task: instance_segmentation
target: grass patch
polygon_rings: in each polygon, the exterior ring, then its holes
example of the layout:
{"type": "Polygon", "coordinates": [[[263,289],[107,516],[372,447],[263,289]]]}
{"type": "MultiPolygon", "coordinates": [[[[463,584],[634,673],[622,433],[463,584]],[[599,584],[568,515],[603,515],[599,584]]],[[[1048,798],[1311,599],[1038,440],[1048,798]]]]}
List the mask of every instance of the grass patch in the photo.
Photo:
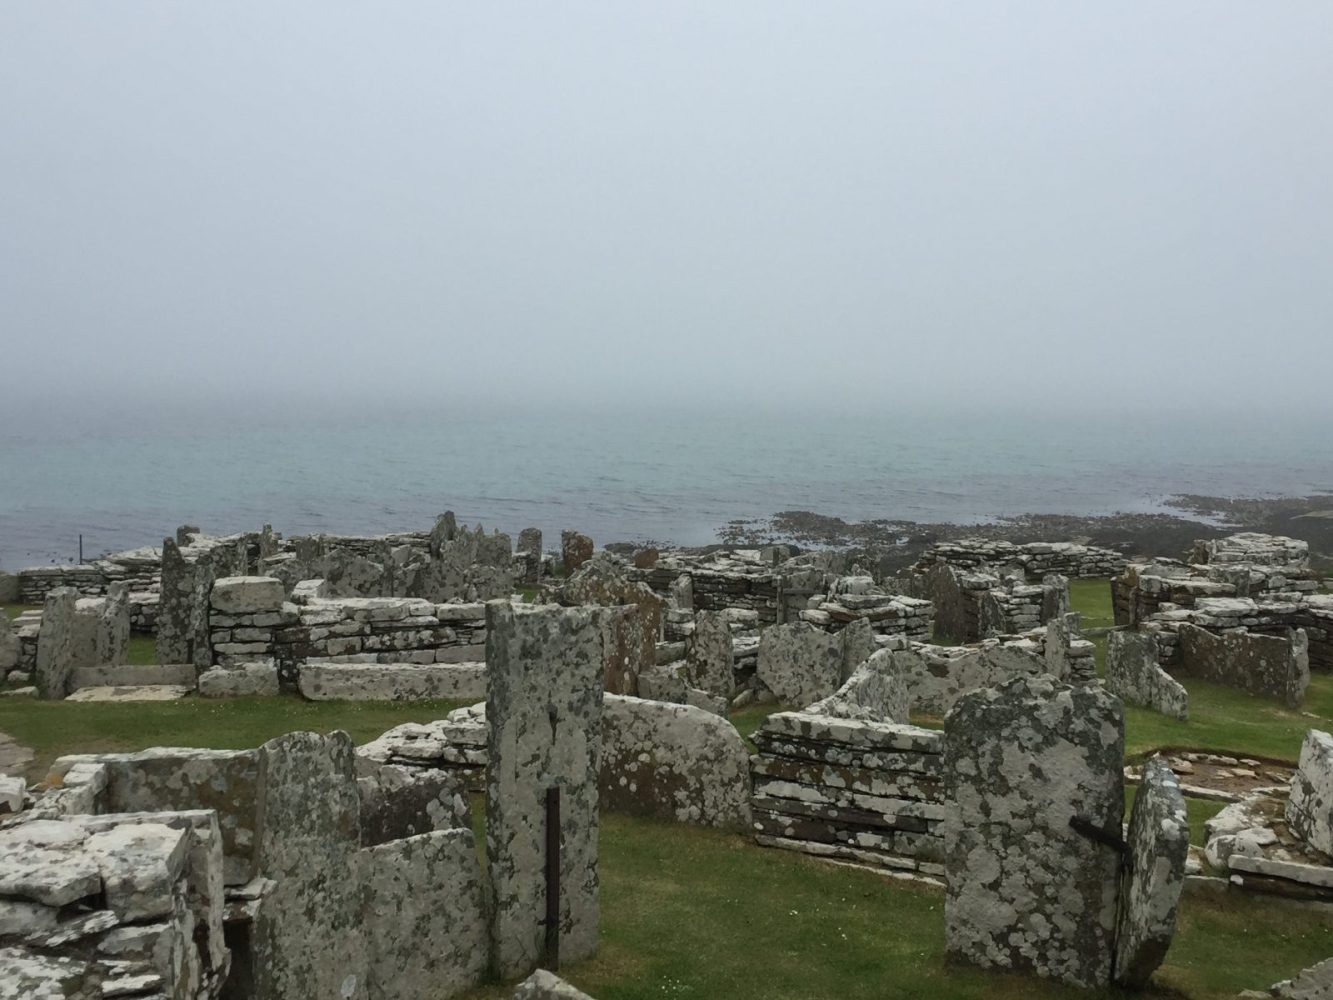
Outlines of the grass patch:
{"type": "Polygon", "coordinates": [[[1090,578],[1088,579],[1071,579],[1069,583],[1071,603],[1071,609],[1080,613],[1082,617],[1082,627],[1086,629],[1110,627],[1114,625],[1113,605],[1109,578],[1090,578]]]}
{"type": "MultiPolygon", "coordinates": [[[[1190,833],[1190,843],[1202,847],[1206,845],[1206,837],[1203,825],[1224,808],[1228,803],[1213,800],[1185,797],[1190,833]]],[[[1126,823],[1131,813],[1138,786],[1127,784],[1124,789],[1125,809],[1126,823]]]]}
{"type": "Polygon", "coordinates": [[[24,699],[0,700],[0,730],[34,750],[35,758],[27,773],[31,780],[41,780],[54,758],[71,753],[133,751],[153,746],[173,746],[230,749],[251,748],[285,732],[346,730],[358,744],[373,739],[388,729],[405,722],[428,722],[465,703],[448,701],[398,702],[310,702],[295,696],[261,698],[209,699],[190,697],[174,702],[140,703],[88,703],[24,699]]]}
{"type": "MultiPolygon", "coordinates": [[[[768,1000],[919,998],[1120,998],[1118,991],[1079,991],[1023,976],[997,974],[950,963],[944,956],[943,893],[896,883],[866,871],[829,865],[783,851],[756,849],[747,838],[604,813],[601,824],[600,859],[602,921],[598,955],[562,969],[563,977],[600,999],[763,997],[768,1000]]],[[[1158,980],[1201,1000],[1233,996],[1241,989],[1263,988],[1333,953],[1333,914],[1248,897],[1219,899],[1193,894],[1185,902],[1179,933],[1158,980]]],[[[467,994],[467,1000],[501,1000],[513,991],[493,985],[467,994]]]]}
{"type": "Polygon", "coordinates": [[[15,619],[24,612],[30,610],[42,610],[42,605],[30,605],[13,603],[15,604],[2,604],[4,611],[11,620],[15,619]]]}

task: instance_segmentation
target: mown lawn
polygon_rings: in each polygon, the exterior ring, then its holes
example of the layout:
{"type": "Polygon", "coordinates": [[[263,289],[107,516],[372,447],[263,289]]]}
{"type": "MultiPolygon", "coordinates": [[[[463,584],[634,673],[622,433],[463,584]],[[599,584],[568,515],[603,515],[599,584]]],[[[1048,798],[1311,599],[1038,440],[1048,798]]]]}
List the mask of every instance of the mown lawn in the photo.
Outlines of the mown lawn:
{"type": "MultiPolygon", "coordinates": [[[[596,957],[561,970],[566,979],[601,1000],[644,1000],[663,997],[864,1000],[887,998],[1088,998],[1125,996],[1115,992],[1069,990],[1023,976],[993,974],[945,961],[942,895],[938,890],[908,886],[867,871],[829,865],[782,851],[759,849],[743,837],[604,814],[601,829],[601,941],[596,957]]],[[[1193,998],[1233,997],[1241,988],[1259,989],[1333,954],[1333,914],[1251,898],[1215,898],[1201,893],[1187,897],[1177,938],[1158,977],[1159,986],[1193,998]]],[[[502,987],[489,987],[467,994],[469,1000],[498,1000],[510,994],[502,987]]]]}

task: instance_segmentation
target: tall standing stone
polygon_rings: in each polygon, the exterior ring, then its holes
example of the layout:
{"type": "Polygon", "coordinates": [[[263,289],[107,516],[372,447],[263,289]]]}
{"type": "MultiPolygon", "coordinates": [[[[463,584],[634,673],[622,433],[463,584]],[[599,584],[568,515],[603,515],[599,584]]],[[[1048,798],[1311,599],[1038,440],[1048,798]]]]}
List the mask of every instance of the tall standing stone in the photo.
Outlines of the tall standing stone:
{"type": "Polygon", "coordinates": [[[734,680],[731,629],[723,612],[701,611],[696,614],[694,631],[686,637],[686,672],[690,686],[729,700],[733,694],[734,680]]]}
{"type": "Polygon", "coordinates": [[[38,637],[36,659],[36,685],[41,697],[51,699],[63,699],[69,692],[72,672],[77,664],[76,642],[78,629],[76,624],[78,593],[74,588],[60,587],[47,592],[38,637]]]}
{"type": "Polygon", "coordinates": [[[156,650],[158,662],[162,664],[179,664],[191,662],[191,619],[194,596],[194,566],[184,558],[176,540],[165,538],[163,544],[159,602],[156,623],[156,650]]]}
{"type": "Polygon", "coordinates": [[[21,653],[21,641],[11,626],[9,616],[0,608],[0,676],[18,666],[21,653]]]}
{"type": "Polygon", "coordinates": [[[1177,778],[1164,759],[1156,755],[1146,763],[1133,807],[1128,833],[1129,863],[1121,889],[1114,978],[1119,985],[1131,989],[1143,989],[1166,955],[1174,935],[1178,907],[1184,883],[1190,833],[1185,801],[1177,778]]]}
{"type": "Polygon", "coordinates": [[[844,647],[839,635],[825,632],[806,622],[796,622],[767,628],[761,632],[757,658],[756,674],[782,704],[802,707],[834,694],[842,684],[844,676],[844,647]]]}
{"type": "Polygon", "coordinates": [[[543,539],[541,530],[536,528],[527,528],[520,531],[517,540],[516,551],[521,560],[523,568],[521,583],[530,587],[536,587],[540,582],[541,576],[543,539]]]}
{"type": "Polygon", "coordinates": [[[129,604],[129,585],[124,582],[116,582],[109,585],[106,598],[97,622],[95,642],[95,660],[98,665],[124,665],[128,659],[128,647],[131,624],[129,604]]]}
{"type": "Polygon", "coordinates": [[[351,869],[359,846],[360,806],[354,769],[354,746],[345,732],[324,736],[296,731],[263,745],[258,818],[260,872],[276,884],[264,899],[255,923],[252,942],[256,1000],[304,1000],[315,997],[365,999],[366,947],[361,928],[361,894],[351,869]]]}
{"type": "Polygon", "coordinates": [[[694,610],[692,578],[689,574],[681,574],[674,579],[670,586],[670,597],[672,605],[678,610],[690,612],[694,610]]]}
{"type": "Polygon", "coordinates": [[[1184,721],[1188,718],[1188,691],[1161,667],[1158,642],[1152,632],[1113,631],[1108,636],[1105,677],[1107,689],[1130,704],[1148,708],[1184,721]]]}
{"type": "Polygon", "coordinates": [[[1111,980],[1120,856],[1110,844],[1120,839],[1123,796],[1124,725],[1121,701],[1094,685],[1070,687],[1040,674],[961,696],[945,719],[945,800],[955,804],[945,827],[947,890],[945,908],[947,951],[984,967],[1027,971],[1083,987],[1101,987],[1111,980]]]}
{"type": "Polygon", "coordinates": [[[491,935],[495,972],[503,979],[520,978],[536,968],[544,952],[544,939],[547,791],[559,789],[560,896],[559,961],[572,962],[591,955],[596,949],[598,921],[598,782],[600,770],[605,610],[545,606],[530,608],[497,601],[487,606],[487,857],[493,904],[491,935]]]}
{"type": "Polygon", "coordinates": [[[570,576],[593,556],[594,548],[594,541],[587,536],[574,531],[563,531],[561,538],[561,550],[563,570],[566,576],[570,576]]]}

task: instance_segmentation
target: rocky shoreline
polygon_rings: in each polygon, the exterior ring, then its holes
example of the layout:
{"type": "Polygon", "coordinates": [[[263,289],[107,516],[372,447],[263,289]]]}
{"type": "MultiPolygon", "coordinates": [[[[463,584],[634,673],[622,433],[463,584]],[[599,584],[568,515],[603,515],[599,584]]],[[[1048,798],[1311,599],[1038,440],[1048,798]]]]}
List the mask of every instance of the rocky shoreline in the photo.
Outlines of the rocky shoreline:
{"type": "Polygon", "coordinates": [[[1303,539],[1333,568],[1333,496],[1322,495],[1265,499],[1176,495],[1167,500],[1168,511],[1157,513],[1120,513],[1092,516],[1033,514],[1002,518],[983,524],[926,523],[889,519],[853,522],[808,511],[782,511],[766,519],[734,520],[717,532],[722,545],[791,544],[816,547],[852,547],[894,552],[894,561],[908,565],[933,543],[967,537],[977,537],[1021,543],[1039,541],[1073,541],[1117,550],[1131,557],[1188,551],[1196,539],[1217,538],[1243,529],[1303,539]]]}

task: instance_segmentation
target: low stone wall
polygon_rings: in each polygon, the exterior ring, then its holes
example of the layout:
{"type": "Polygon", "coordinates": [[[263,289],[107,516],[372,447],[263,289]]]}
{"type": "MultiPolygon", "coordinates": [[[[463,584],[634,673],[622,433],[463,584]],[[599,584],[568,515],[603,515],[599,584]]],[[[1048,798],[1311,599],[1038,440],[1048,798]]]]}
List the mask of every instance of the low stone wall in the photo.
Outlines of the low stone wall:
{"type": "Polygon", "coordinates": [[[966,646],[940,646],[915,642],[907,648],[881,650],[871,657],[871,664],[884,672],[901,677],[905,684],[913,710],[942,718],[960,697],[970,691],[995,685],[1016,677],[1045,673],[1047,669],[1043,640],[1026,637],[1013,637],[1006,639],[993,639],[966,646]]]}
{"type": "Polygon", "coordinates": [[[942,733],[897,723],[854,721],[796,712],[772,714],[754,737],[757,753],[751,760],[754,822],[757,843],[931,876],[942,876],[943,842],[941,826],[946,814],[941,777],[942,733]]]}
{"type": "Polygon", "coordinates": [[[1303,631],[1291,630],[1283,637],[1232,631],[1217,634],[1190,624],[1184,624],[1179,631],[1180,645],[1180,668],[1184,673],[1226,686],[1277,699],[1290,708],[1300,707],[1309,681],[1308,641],[1303,631]]]}
{"type": "Polygon", "coordinates": [[[280,580],[254,577],[219,579],[213,586],[209,623],[212,651],[222,668],[268,660],[277,666],[284,683],[313,698],[363,697],[396,700],[423,697],[469,699],[484,694],[485,604],[440,604],[412,598],[360,598],[332,599],[318,596],[318,581],[296,589],[297,603],[285,600],[280,580]]]}
{"type": "Polygon", "coordinates": [[[1039,578],[1052,573],[1077,578],[1110,577],[1119,573],[1126,564],[1125,556],[1112,550],[1065,542],[1037,542],[1020,544],[999,540],[975,539],[961,539],[937,544],[927,551],[918,565],[923,568],[940,562],[964,569],[984,569],[989,567],[1020,566],[1032,577],[1039,578]]]}

